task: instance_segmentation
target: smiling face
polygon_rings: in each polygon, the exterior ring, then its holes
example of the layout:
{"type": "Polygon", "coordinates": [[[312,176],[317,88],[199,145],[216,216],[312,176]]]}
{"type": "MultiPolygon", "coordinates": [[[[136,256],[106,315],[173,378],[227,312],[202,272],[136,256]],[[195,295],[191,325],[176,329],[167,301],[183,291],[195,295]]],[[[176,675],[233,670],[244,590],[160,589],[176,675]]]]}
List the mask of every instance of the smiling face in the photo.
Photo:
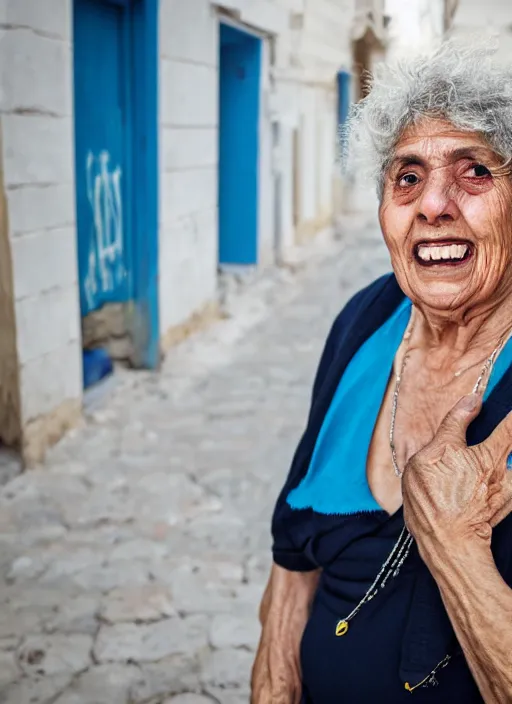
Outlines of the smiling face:
{"type": "Polygon", "coordinates": [[[499,175],[500,159],[479,134],[457,130],[449,121],[425,119],[404,131],[386,173],[379,215],[381,226],[399,284],[415,304],[448,318],[466,317],[472,310],[492,307],[512,291],[512,182],[508,175],[499,175]]]}

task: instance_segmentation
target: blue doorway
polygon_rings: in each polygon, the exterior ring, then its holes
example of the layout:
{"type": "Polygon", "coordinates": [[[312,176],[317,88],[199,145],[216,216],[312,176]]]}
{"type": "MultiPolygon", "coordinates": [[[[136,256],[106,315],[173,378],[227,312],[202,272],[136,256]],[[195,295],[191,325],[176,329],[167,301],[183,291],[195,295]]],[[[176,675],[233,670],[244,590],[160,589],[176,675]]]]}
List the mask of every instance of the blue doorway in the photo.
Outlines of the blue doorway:
{"type": "Polygon", "coordinates": [[[81,313],[84,317],[110,304],[125,304],[128,330],[131,340],[130,360],[133,365],[154,368],[159,364],[157,241],[158,237],[157,162],[158,0],[74,0],[73,30],[76,197],[79,284],[81,313]]]}
{"type": "Polygon", "coordinates": [[[342,70],[337,73],[337,91],[338,135],[340,143],[340,155],[342,159],[341,165],[344,172],[346,168],[345,150],[347,145],[346,143],[348,136],[346,132],[347,123],[349,116],[351,101],[351,75],[347,70],[342,70]]]}
{"type": "Polygon", "coordinates": [[[261,39],[229,25],[220,24],[220,59],[219,63],[220,77],[219,100],[219,264],[254,265],[258,261],[258,169],[261,59],[261,39]]]}

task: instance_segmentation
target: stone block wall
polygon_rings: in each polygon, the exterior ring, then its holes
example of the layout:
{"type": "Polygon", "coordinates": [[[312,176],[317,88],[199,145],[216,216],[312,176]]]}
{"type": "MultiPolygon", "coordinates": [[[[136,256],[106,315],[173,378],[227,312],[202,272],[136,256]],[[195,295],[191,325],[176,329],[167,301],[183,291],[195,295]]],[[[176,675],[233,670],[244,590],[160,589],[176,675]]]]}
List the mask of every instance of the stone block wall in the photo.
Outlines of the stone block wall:
{"type": "Polygon", "coordinates": [[[355,0],[315,0],[314,4],[299,0],[189,0],[161,0],[160,47],[160,318],[162,334],[174,340],[174,329],[187,321],[191,314],[207,309],[216,296],[218,234],[217,230],[218,102],[218,53],[219,19],[224,17],[263,36],[263,53],[259,169],[259,265],[274,263],[276,249],[285,250],[329,224],[333,215],[333,184],[336,150],[336,101],[335,78],[337,70],[351,67],[351,32],[355,0]],[[274,228],[277,211],[281,226],[281,242],[277,243],[274,228]],[[280,175],[280,200],[275,200],[275,173],[280,175]],[[278,125],[278,145],[273,135],[278,125]]]}
{"type": "MultiPolygon", "coordinates": [[[[259,171],[259,262],[262,267],[275,261],[276,249],[285,250],[329,223],[333,216],[332,180],[334,171],[336,107],[335,72],[351,66],[351,33],[354,0],[160,0],[159,49],[159,284],[160,332],[163,340],[175,341],[192,320],[199,324],[216,313],[218,237],[217,226],[218,156],[219,20],[221,16],[262,36],[263,42],[259,171]],[[281,221],[281,241],[276,243],[275,221],[281,221]],[[276,199],[276,176],[280,179],[281,198],[276,199]]],[[[0,7],[0,119],[2,188],[0,227],[0,253],[4,255],[0,296],[0,322],[13,338],[0,349],[0,384],[12,384],[11,407],[16,409],[17,438],[30,462],[41,456],[46,442],[57,439],[79,416],[82,399],[81,341],[76,243],[72,39],[72,0],[2,0],[0,7]]]]}
{"type": "Polygon", "coordinates": [[[318,0],[318,2],[306,4],[302,17],[299,13],[294,15],[296,24],[301,28],[297,33],[298,39],[290,62],[298,74],[299,90],[299,120],[296,137],[298,146],[295,166],[296,196],[296,207],[295,220],[296,238],[300,242],[330,224],[334,210],[334,195],[333,190],[338,168],[336,161],[337,151],[337,98],[336,73],[342,69],[350,71],[352,67],[352,29],[355,11],[355,0],[318,0]]]}
{"type": "Polygon", "coordinates": [[[0,14],[1,125],[3,146],[2,161],[7,218],[5,235],[9,241],[12,271],[12,299],[14,308],[18,373],[19,377],[20,423],[23,432],[19,440],[28,461],[38,459],[48,438],[56,438],[79,417],[81,402],[81,363],[76,251],[72,90],[71,0],[4,0],[0,14]]]}
{"type": "Polygon", "coordinates": [[[453,25],[450,34],[470,42],[479,41],[493,40],[498,42],[498,60],[509,63],[512,58],[512,6],[508,0],[489,0],[485,3],[478,0],[459,0],[453,21],[453,25]]]}
{"type": "Polygon", "coordinates": [[[173,328],[185,322],[190,316],[206,306],[215,298],[217,275],[217,147],[218,40],[217,19],[207,0],[161,0],[160,19],[160,222],[159,237],[160,327],[162,336],[170,335],[173,328]]]}
{"type": "Polygon", "coordinates": [[[386,11],[390,19],[388,30],[389,39],[386,54],[387,60],[393,60],[405,56],[410,56],[412,52],[427,52],[433,49],[442,41],[444,34],[445,8],[445,0],[412,0],[405,4],[399,0],[386,0],[386,11]]]}

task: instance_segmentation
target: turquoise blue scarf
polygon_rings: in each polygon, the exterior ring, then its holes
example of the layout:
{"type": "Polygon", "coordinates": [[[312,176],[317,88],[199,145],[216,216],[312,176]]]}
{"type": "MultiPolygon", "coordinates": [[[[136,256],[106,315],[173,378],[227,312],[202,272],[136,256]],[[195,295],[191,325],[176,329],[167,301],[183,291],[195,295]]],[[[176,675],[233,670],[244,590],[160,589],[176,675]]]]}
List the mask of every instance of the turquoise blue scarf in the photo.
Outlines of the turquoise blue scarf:
{"type": "MultiPolygon", "coordinates": [[[[307,474],[297,488],[290,492],[287,501],[292,508],[299,509],[311,508],[319,513],[343,515],[383,510],[372,496],[367,480],[366,469],[368,452],[373,432],[392,369],[394,359],[408,323],[411,311],[411,302],[406,298],[390,318],[362,345],[347,367],[338,386],[318,436],[307,474]]],[[[496,361],[484,397],[486,399],[512,362],[512,343],[510,339],[496,361]]]]}

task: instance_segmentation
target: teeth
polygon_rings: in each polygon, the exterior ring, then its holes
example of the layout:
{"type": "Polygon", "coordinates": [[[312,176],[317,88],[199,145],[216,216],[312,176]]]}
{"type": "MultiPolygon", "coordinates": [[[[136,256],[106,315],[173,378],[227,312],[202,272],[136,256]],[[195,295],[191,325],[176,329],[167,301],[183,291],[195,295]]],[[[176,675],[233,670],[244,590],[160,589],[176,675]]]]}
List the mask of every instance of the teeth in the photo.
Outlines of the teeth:
{"type": "Polygon", "coordinates": [[[450,245],[435,246],[427,245],[420,245],[418,248],[418,255],[421,260],[426,261],[447,261],[460,260],[464,258],[468,250],[468,246],[464,244],[454,244],[450,245]]]}

